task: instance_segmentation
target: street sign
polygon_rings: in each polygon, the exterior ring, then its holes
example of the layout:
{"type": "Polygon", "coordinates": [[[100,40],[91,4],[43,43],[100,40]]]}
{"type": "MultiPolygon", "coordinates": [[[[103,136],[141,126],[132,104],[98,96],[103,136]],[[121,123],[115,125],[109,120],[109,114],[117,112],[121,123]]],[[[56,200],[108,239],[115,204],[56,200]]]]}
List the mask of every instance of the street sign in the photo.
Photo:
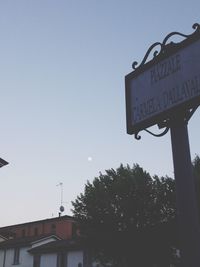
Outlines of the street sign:
{"type": "Polygon", "coordinates": [[[160,52],[156,52],[152,60],[148,61],[147,63],[143,62],[139,67],[125,77],[126,97],[127,130],[127,134],[133,134],[151,126],[173,117],[176,112],[186,110],[200,104],[200,31],[198,26],[196,31],[180,43],[166,43],[170,37],[176,34],[186,37],[186,35],[175,33],[170,34],[164,39],[163,43],[156,43],[150,47],[143,61],[146,61],[150,53],[156,46],[160,46],[160,52]]]}
{"type": "Polygon", "coordinates": [[[126,95],[127,131],[128,134],[135,134],[135,138],[140,140],[139,131],[145,130],[155,136],[163,136],[170,128],[176,186],[177,214],[179,225],[179,247],[181,254],[180,258],[182,267],[200,267],[200,231],[196,192],[191,161],[187,124],[190,118],[196,109],[200,104],[200,24],[194,24],[193,28],[197,30],[192,35],[186,35],[176,32],[168,34],[162,43],[154,43],[148,50],[140,66],[136,68],[137,62],[132,63],[135,70],[125,77],[126,95]],[[156,124],[160,127],[167,127],[162,134],[156,135],[145,128],[156,124]],[[181,43],[166,43],[174,34],[186,38],[181,43]],[[160,52],[155,51],[153,59],[146,63],[147,58],[157,46],[160,46],[160,52]]]}

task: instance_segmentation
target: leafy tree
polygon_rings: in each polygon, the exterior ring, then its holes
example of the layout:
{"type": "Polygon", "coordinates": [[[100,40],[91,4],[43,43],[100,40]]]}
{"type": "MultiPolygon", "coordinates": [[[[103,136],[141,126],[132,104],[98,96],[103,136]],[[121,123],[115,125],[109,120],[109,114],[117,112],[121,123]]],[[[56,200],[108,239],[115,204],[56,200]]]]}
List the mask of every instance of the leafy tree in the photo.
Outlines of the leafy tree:
{"type": "Polygon", "coordinates": [[[196,178],[196,179],[200,179],[200,157],[197,155],[196,155],[192,163],[193,163],[194,170],[194,174],[196,178]]]}
{"type": "Polygon", "coordinates": [[[74,216],[80,221],[82,235],[85,235],[91,243],[97,259],[104,263],[112,263],[113,266],[120,267],[146,266],[150,267],[157,263],[159,267],[164,266],[168,266],[172,255],[171,249],[175,242],[174,238],[175,200],[175,185],[174,180],[168,177],[160,177],[156,176],[152,177],[137,164],[132,167],[120,165],[116,170],[112,169],[106,170],[105,174],[100,173],[99,177],[94,178],[92,183],[88,181],[85,187],[84,193],[80,194],[72,203],[74,216]]]}

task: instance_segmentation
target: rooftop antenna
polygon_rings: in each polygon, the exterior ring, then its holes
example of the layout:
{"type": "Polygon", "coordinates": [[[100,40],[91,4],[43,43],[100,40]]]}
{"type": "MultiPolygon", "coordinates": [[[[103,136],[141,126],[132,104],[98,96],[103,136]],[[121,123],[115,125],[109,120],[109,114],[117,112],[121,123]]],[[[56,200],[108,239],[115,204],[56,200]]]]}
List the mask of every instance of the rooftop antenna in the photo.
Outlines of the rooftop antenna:
{"type": "Polygon", "coordinates": [[[61,192],[61,204],[59,210],[59,217],[61,217],[62,213],[63,211],[64,213],[65,208],[64,210],[63,201],[63,184],[61,181],[60,183],[55,186],[60,186],[61,192]]]}

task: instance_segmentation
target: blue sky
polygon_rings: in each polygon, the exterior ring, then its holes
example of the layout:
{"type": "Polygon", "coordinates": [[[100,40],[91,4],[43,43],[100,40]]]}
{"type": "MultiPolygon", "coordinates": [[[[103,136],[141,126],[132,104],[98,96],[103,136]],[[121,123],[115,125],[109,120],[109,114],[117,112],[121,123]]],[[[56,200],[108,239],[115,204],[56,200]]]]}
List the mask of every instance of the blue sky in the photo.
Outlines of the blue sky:
{"type": "MultiPolygon", "coordinates": [[[[1,189],[0,200],[1,226],[57,216],[60,203],[60,188],[56,186],[59,182],[63,182],[64,197],[66,213],[70,215],[71,203],[84,188],[84,184],[108,168],[117,168],[120,163],[129,164],[139,163],[144,169],[153,174],[173,176],[173,168],[170,137],[169,133],[161,138],[155,138],[145,133],[141,133],[142,138],[139,142],[126,133],[125,101],[124,88],[124,76],[132,71],[131,65],[134,60],[141,61],[149,46],[157,41],[162,41],[167,34],[173,31],[177,31],[188,34],[193,32],[192,25],[199,20],[200,1],[158,1],[100,0],[9,0],[0,2],[0,88],[1,94],[0,103],[1,125],[0,137],[1,157],[11,163],[0,170],[1,189]]],[[[200,113],[198,109],[189,123],[189,130],[192,158],[200,152],[199,141],[200,131],[199,127],[200,113]]]]}

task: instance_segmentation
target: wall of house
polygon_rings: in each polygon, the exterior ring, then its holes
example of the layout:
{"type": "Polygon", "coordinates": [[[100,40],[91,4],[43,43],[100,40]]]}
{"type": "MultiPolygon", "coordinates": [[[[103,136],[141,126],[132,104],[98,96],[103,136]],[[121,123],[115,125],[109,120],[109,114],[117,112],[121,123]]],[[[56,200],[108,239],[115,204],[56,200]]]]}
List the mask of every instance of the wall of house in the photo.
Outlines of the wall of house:
{"type": "Polygon", "coordinates": [[[83,251],[70,251],[69,253],[68,251],[67,260],[67,267],[78,267],[78,264],[81,263],[83,267],[83,251]]]}
{"type": "MultiPolygon", "coordinates": [[[[30,248],[27,247],[25,248],[21,248],[20,251],[19,260],[19,264],[15,266],[20,267],[33,267],[33,257],[26,251],[30,248]]],[[[3,261],[2,263],[3,255],[0,255],[2,259],[1,258],[1,263],[0,267],[11,267],[15,265],[13,265],[14,255],[14,249],[7,249],[6,252],[5,266],[3,266],[3,261]]]]}
{"type": "MultiPolygon", "coordinates": [[[[66,254],[67,256],[67,262],[66,266],[69,267],[78,267],[78,264],[81,263],[83,267],[83,251],[71,251],[66,254]]],[[[41,267],[56,267],[57,261],[57,253],[50,253],[48,254],[42,254],[41,257],[41,267]]]]}
{"type": "Polygon", "coordinates": [[[13,265],[14,253],[14,249],[7,249],[6,252],[5,267],[9,267],[13,265]]]}
{"type": "Polygon", "coordinates": [[[60,221],[58,220],[56,224],[56,235],[64,239],[68,239],[72,238],[72,232],[73,222],[68,220],[69,221],[64,220],[66,221],[60,220],[60,221]]]}
{"type": "Polygon", "coordinates": [[[26,251],[31,248],[21,248],[20,251],[20,265],[17,265],[17,267],[33,267],[33,257],[34,256],[30,255],[30,253],[26,251]]]}
{"type": "Polygon", "coordinates": [[[0,250],[0,267],[3,267],[4,257],[4,252],[5,254],[4,250],[0,250]]]}
{"type": "MultiPolygon", "coordinates": [[[[19,264],[17,265],[13,265],[14,255],[14,249],[7,249],[6,252],[6,256],[5,265],[3,265],[4,259],[4,251],[0,249],[0,267],[14,267],[12,266],[21,267],[33,267],[33,255],[28,252],[29,248],[31,247],[20,248],[19,264]]],[[[78,267],[78,264],[81,263],[83,267],[83,258],[84,254],[81,250],[79,251],[72,251],[66,252],[67,258],[67,262],[66,266],[69,267],[78,267]]],[[[41,255],[41,259],[40,266],[43,267],[56,267],[57,261],[57,253],[46,253],[48,254],[43,254],[41,255]]]]}
{"type": "MultiPolygon", "coordinates": [[[[20,267],[33,267],[33,258],[27,251],[28,248],[21,248],[20,251],[19,260],[19,264],[15,266],[20,267]]],[[[3,265],[3,260],[4,258],[3,251],[0,252],[0,267],[13,267],[14,253],[14,249],[7,249],[6,252],[5,265],[3,265]]]]}
{"type": "Polygon", "coordinates": [[[49,254],[43,254],[41,257],[41,267],[56,267],[57,259],[57,255],[56,253],[53,253],[49,254]]]}

